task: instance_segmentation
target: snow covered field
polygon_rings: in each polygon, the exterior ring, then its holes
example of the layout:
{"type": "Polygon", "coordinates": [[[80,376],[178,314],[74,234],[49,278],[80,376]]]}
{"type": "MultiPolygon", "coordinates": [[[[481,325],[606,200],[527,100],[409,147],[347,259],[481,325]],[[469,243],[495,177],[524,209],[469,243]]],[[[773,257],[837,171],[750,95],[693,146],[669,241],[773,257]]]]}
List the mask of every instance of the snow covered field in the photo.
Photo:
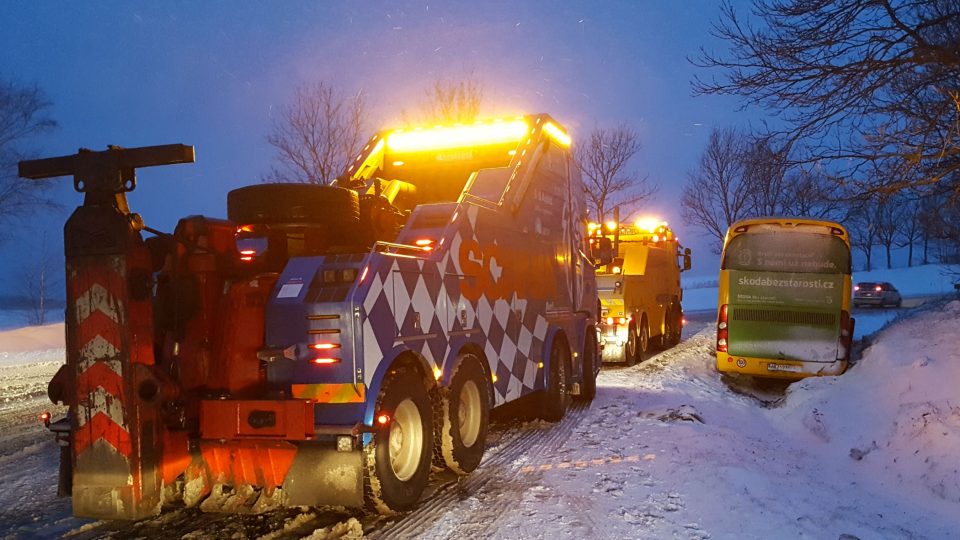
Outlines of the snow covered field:
{"type": "MultiPolygon", "coordinates": [[[[269,538],[403,537],[451,538],[952,538],[960,532],[960,351],[960,301],[946,296],[912,309],[859,311],[856,337],[869,335],[858,362],[843,376],[803,380],[785,387],[730,383],[713,370],[713,324],[705,321],[687,329],[682,344],[632,368],[607,368],[601,373],[597,398],[589,407],[575,407],[561,424],[505,422],[495,426],[486,457],[477,472],[459,481],[440,477],[423,505],[407,515],[386,520],[356,512],[295,509],[265,517],[201,516],[182,509],[128,528],[70,518],[69,500],[55,498],[57,447],[35,420],[40,411],[52,409],[45,397],[46,382],[63,359],[63,324],[0,333],[0,538],[46,538],[71,533],[72,538],[115,537],[249,538],[270,533],[269,538]]],[[[888,280],[909,296],[940,296],[952,290],[952,281],[925,267],[899,270],[888,276],[857,274],[854,280],[888,280]]],[[[715,310],[716,288],[697,288],[685,292],[687,311],[715,310]]]]}

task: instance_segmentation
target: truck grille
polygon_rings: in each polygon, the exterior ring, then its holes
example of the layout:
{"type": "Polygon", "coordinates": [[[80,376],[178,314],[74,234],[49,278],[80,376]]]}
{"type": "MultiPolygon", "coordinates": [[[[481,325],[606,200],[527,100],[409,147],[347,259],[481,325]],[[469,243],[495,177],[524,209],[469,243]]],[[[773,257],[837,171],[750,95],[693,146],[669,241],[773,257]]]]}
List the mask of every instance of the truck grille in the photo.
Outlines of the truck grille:
{"type": "Polygon", "coordinates": [[[731,320],[736,321],[794,324],[817,326],[832,326],[836,324],[836,315],[831,313],[805,312],[763,309],[745,309],[741,308],[732,310],[731,320]]]}

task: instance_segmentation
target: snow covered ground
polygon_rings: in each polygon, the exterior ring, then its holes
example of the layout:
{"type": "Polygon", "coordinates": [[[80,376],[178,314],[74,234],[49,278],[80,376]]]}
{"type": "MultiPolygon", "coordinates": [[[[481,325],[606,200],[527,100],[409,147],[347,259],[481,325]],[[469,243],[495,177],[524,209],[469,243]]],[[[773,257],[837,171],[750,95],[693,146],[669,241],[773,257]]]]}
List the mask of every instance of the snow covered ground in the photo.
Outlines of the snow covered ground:
{"type": "MultiPolygon", "coordinates": [[[[68,501],[55,498],[57,448],[35,421],[39,411],[51,408],[44,395],[46,381],[63,359],[62,324],[0,332],[0,517],[0,538],[44,538],[68,533],[78,538],[148,536],[147,531],[186,538],[255,537],[271,530],[270,538],[380,537],[465,538],[952,538],[960,534],[960,431],[960,300],[945,296],[912,309],[858,311],[857,338],[867,337],[859,361],[843,376],[809,379],[786,386],[756,385],[722,379],[713,368],[713,325],[705,319],[687,330],[682,344],[632,368],[607,368],[600,374],[598,396],[589,407],[574,408],[561,424],[511,422],[495,427],[486,458],[478,470],[461,481],[442,480],[421,507],[405,516],[386,521],[369,515],[309,509],[289,511],[264,519],[254,528],[248,516],[202,521],[181,510],[126,532],[70,517],[68,501]],[[336,515],[320,526],[317,517],[336,515]]],[[[890,280],[910,298],[952,294],[952,278],[938,278],[940,270],[923,267],[878,275],[855,275],[855,280],[890,280]]],[[[685,305],[687,311],[709,313],[716,301],[716,288],[688,288],[685,305]]]]}

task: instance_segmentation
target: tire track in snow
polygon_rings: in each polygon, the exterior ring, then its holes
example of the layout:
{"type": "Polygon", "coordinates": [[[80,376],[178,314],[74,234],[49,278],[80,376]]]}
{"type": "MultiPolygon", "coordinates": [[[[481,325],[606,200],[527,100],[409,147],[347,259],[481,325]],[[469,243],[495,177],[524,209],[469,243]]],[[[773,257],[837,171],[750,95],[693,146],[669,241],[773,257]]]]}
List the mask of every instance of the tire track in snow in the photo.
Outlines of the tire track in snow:
{"type": "Polygon", "coordinates": [[[437,527],[444,530],[433,532],[432,536],[441,536],[453,538],[487,538],[498,530],[496,521],[489,518],[502,514],[520,502],[527,488],[537,483],[539,475],[521,472],[522,466],[559,449],[587,414],[590,405],[574,402],[563,420],[557,424],[537,423],[533,426],[526,424],[511,429],[496,449],[490,449],[478,469],[461,479],[451,481],[439,487],[433,495],[421,501],[416,509],[393,522],[370,532],[370,538],[415,537],[437,527]],[[483,511],[478,515],[466,515],[450,516],[451,510],[463,501],[482,497],[489,494],[493,496],[480,502],[483,511]],[[452,518],[457,521],[447,525],[439,523],[443,518],[452,518]]]}

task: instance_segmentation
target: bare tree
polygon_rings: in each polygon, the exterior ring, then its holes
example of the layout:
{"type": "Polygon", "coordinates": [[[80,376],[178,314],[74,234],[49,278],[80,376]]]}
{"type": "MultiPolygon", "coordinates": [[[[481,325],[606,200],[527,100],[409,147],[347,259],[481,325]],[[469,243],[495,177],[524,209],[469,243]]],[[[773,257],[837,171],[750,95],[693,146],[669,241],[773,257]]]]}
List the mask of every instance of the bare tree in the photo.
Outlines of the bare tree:
{"type": "Polygon", "coordinates": [[[790,191],[792,198],[790,205],[794,215],[837,220],[841,220],[847,211],[848,205],[839,186],[815,167],[811,170],[799,167],[793,167],[788,183],[791,187],[790,191]]]}
{"type": "Polygon", "coordinates": [[[362,93],[346,96],[327,83],[321,82],[302,86],[297,89],[292,104],[280,107],[280,115],[275,121],[271,132],[266,138],[268,143],[276,149],[272,170],[264,177],[264,181],[328,184],[344,171],[361,147],[365,137],[366,112],[362,93]]]}
{"type": "Polygon", "coordinates": [[[881,198],[875,203],[876,215],[876,236],[878,244],[884,247],[886,259],[886,264],[888,269],[892,268],[892,247],[900,235],[900,231],[902,226],[902,221],[905,215],[904,209],[895,198],[881,198]]]}
{"type": "Polygon", "coordinates": [[[915,197],[899,196],[896,203],[901,209],[901,217],[902,221],[897,242],[897,247],[908,247],[908,253],[907,259],[908,267],[912,267],[914,256],[915,245],[923,241],[923,231],[921,215],[922,209],[920,200],[915,197]]]}
{"type": "Polygon", "coordinates": [[[33,153],[26,145],[32,138],[50,131],[56,127],[56,122],[47,115],[51,104],[43,93],[37,86],[22,86],[10,81],[0,80],[0,240],[10,233],[10,225],[40,208],[56,206],[46,195],[46,186],[50,183],[40,182],[27,182],[17,177],[17,163],[21,160],[29,158],[33,153]]]}
{"type": "Polygon", "coordinates": [[[575,147],[574,153],[585,182],[589,209],[601,223],[605,220],[607,211],[616,206],[627,207],[640,205],[654,196],[657,190],[655,186],[649,185],[646,177],[627,169],[628,164],[641,148],[637,133],[625,124],[621,124],[613,128],[598,127],[593,130],[585,142],[575,147]]]}
{"type": "Polygon", "coordinates": [[[682,216],[687,223],[703,230],[706,236],[713,238],[713,253],[720,253],[723,239],[729,225],[741,218],[747,217],[751,211],[750,185],[746,177],[743,156],[745,149],[744,140],[736,130],[715,128],[711,133],[707,146],[700,158],[697,168],[688,173],[688,183],[683,187],[680,204],[682,216]]]}
{"type": "Polygon", "coordinates": [[[787,160],[790,150],[789,144],[778,149],[773,137],[755,137],[745,136],[741,157],[743,167],[744,181],[749,185],[748,194],[750,214],[771,216],[791,214],[795,197],[787,175],[789,167],[787,160]]]}
{"type": "Polygon", "coordinates": [[[37,252],[37,258],[28,262],[28,268],[23,271],[22,275],[24,288],[28,302],[27,321],[28,325],[42,325],[46,323],[47,312],[50,308],[50,299],[51,291],[56,290],[56,285],[59,281],[60,271],[54,267],[54,259],[49,250],[46,232],[41,237],[37,252]]]}
{"type": "Polygon", "coordinates": [[[845,224],[850,236],[851,246],[861,251],[865,257],[866,271],[872,270],[872,255],[874,246],[878,243],[879,218],[878,198],[875,194],[861,198],[851,205],[851,210],[845,224]]]}
{"type": "Polygon", "coordinates": [[[482,83],[471,73],[462,79],[456,80],[436,79],[431,87],[427,89],[425,99],[421,107],[421,111],[428,121],[447,124],[458,123],[466,123],[475,121],[479,116],[484,97],[484,89],[482,83]]]}
{"type": "MultiPolygon", "coordinates": [[[[730,2],[725,2],[713,34],[729,42],[729,54],[718,55],[702,50],[694,64],[720,70],[721,79],[695,78],[694,93],[740,95],[751,105],[761,105],[780,115],[789,126],[781,132],[795,140],[806,139],[810,150],[809,160],[831,160],[836,168],[852,166],[848,173],[877,166],[888,160],[909,163],[926,172],[921,178],[924,183],[936,183],[960,168],[960,58],[960,3],[955,0],[902,1],[884,0],[752,0],[751,18],[741,18],[730,2]]],[[[887,184],[858,186],[862,190],[892,192],[904,188],[908,181],[886,177],[887,184]]]]}

